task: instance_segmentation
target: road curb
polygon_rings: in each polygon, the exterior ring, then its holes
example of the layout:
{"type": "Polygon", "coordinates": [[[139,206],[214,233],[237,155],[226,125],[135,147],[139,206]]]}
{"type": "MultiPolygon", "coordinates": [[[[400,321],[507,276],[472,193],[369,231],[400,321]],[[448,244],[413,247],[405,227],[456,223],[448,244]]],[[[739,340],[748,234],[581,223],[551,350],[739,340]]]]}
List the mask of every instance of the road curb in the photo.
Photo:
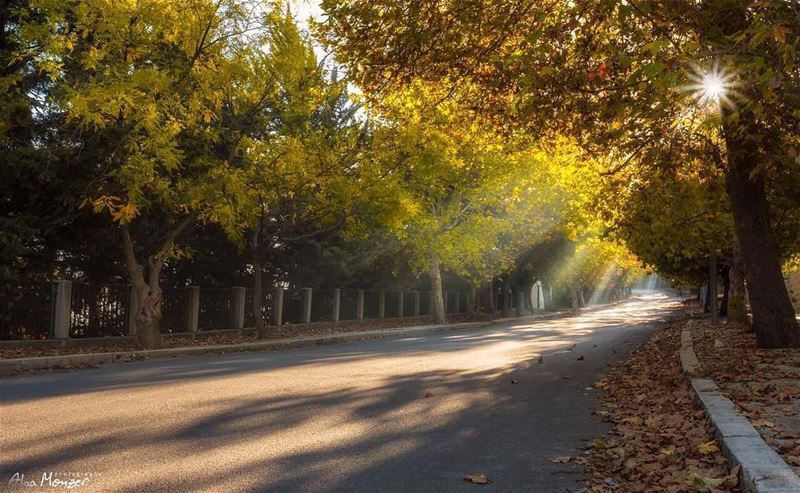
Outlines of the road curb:
{"type": "Polygon", "coordinates": [[[147,350],[94,353],[83,353],[37,357],[4,359],[0,360],[0,376],[7,376],[30,370],[69,368],[86,366],[93,367],[101,364],[183,356],[285,349],[289,349],[317,345],[336,344],[348,342],[453,330],[460,330],[484,327],[512,321],[539,320],[559,317],[573,312],[560,311],[544,314],[505,318],[481,322],[469,322],[440,325],[426,325],[315,336],[299,337],[235,344],[224,344],[147,350]]]}
{"type": "Polygon", "coordinates": [[[740,480],[744,488],[755,493],[800,493],[800,479],[786,463],[764,440],[748,419],[738,413],[733,402],[723,395],[719,388],[713,380],[700,377],[701,367],[693,347],[691,321],[681,333],[681,347],[679,353],[683,370],[690,378],[690,382],[698,400],[706,411],[714,427],[716,437],[721,443],[722,452],[733,466],[741,465],[740,480]]]}

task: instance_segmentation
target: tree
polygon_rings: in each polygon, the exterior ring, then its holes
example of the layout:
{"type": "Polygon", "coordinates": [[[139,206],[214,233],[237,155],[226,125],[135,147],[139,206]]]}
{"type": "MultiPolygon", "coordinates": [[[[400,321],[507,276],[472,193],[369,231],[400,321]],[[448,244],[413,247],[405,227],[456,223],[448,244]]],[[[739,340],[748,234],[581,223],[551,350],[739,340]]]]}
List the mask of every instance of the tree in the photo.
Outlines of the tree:
{"type": "Polygon", "coordinates": [[[36,64],[52,78],[54,105],[81,128],[104,133],[103,153],[96,157],[97,176],[86,189],[84,203],[119,226],[125,263],[138,297],[136,325],[138,339],[145,347],[158,347],[162,297],[160,279],[165,263],[181,253],[175,241],[197,221],[212,218],[217,205],[225,203],[227,191],[216,186],[214,179],[228,164],[213,153],[220,134],[219,117],[227,64],[236,44],[250,40],[263,26],[259,17],[247,5],[231,0],[181,0],[174,2],[144,1],[133,4],[94,0],[54,1],[31,1],[31,10],[38,16],[20,27],[20,38],[35,51],[36,64]]]}
{"type": "Polygon", "coordinates": [[[263,296],[262,273],[266,255],[289,244],[306,241],[353,226],[357,218],[357,198],[362,192],[361,170],[358,165],[363,141],[363,125],[353,117],[356,110],[347,93],[347,81],[338,79],[335,68],[329,74],[317,60],[310,40],[301,35],[291,15],[275,13],[269,19],[269,28],[263,46],[253,42],[238,54],[235,67],[228,68],[241,75],[230,80],[225,89],[223,116],[226,131],[219,145],[230,165],[218,178],[218,183],[233,191],[229,207],[216,209],[213,219],[223,225],[231,238],[240,245],[246,245],[253,265],[253,303],[259,335],[266,336],[262,307],[263,296]]]}
{"type": "Polygon", "coordinates": [[[792,2],[717,0],[666,3],[647,0],[612,2],[597,0],[582,2],[498,0],[477,5],[471,0],[460,0],[443,5],[439,2],[327,1],[322,1],[329,20],[319,28],[367,91],[375,91],[387,84],[421,77],[441,83],[465,81],[482,89],[468,94],[469,100],[498,119],[544,139],[554,132],[576,135],[589,150],[610,155],[616,163],[608,170],[655,166],[693,156],[695,146],[672,146],[675,135],[694,136],[689,142],[723,138],[725,152],[718,164],[724,173],[738,241],[745,266],[756,334],[760,347],[800,346],[800,331],[781,276],[779,248],[770,221],[767,185],[771,176],[799,167],[795,160],[800,116],[797,112],[800,77],[796,68],[798,31],[789,27],[799,19],[792,2]]]}
{"type": "Polygon", "coordinates": [[[377,113],[371,139],[372,166],[377,166],[386,195],[396,202],[395,213],[387,218],[390,228],[410,250],[415,264],[426,269],[431,279],[433,295],[433,317],[436,323],[443,323],[445,319],[441,269],[445,268],[474,283],[489,279],[499,271],[513,264],[514,252],[524,236],[528,241],[534,236],[533,231],[544,229],[559,218],[552,204],[556,196],[548,189],[546,153],[516,146],[505,137],[484,127],[479,116],[460,105],[457,99],[431,85],[419,83],[385,96],[376,107],[377,113]]]}

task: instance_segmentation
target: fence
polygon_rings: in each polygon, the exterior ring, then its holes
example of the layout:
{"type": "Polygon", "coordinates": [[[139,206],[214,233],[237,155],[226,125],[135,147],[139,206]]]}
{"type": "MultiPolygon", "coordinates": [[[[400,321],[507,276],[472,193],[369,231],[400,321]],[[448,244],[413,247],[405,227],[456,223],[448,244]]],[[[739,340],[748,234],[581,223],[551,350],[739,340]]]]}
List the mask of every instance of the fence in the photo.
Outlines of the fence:
{"type": "MultiPolygon", "coordinates": [[[[65,281],[20,284],[3,292],[8,300],[0,317],[0,339],[60,339],[135,335],[135,314],[138,303],[135,291],[128,285],[96,285],[65,281]]],[[[277,326],[292,324],[333,323],[371,319],[398,318],[426,316],[431,313],[432,297],[430,291],[287,288],[270,286],[263,290],[261,316],[266,325],[277,326]]],[[[254,312],[252,290],[241,287],[225,288],[204,288],[191,286],[162,288],[161,333],[181,333],[254,327],[258,315],[254,312]]],[[[446,314],[467,312],[468,293],[445,291],[446,314]]]]}

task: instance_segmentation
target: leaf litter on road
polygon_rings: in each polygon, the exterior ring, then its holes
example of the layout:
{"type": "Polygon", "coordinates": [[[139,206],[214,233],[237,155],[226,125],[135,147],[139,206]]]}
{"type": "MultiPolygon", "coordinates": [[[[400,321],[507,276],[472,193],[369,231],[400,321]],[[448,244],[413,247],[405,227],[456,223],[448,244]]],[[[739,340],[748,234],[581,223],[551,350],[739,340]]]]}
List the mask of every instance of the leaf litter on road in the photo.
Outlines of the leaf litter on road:
{"type": "Polygon", "coordinates": [[[491,483],[491,479],[486,475],[481,473],[473,474],[464,476],[464,480],[469,482],[473,484],[482,485],[491,483]]]}

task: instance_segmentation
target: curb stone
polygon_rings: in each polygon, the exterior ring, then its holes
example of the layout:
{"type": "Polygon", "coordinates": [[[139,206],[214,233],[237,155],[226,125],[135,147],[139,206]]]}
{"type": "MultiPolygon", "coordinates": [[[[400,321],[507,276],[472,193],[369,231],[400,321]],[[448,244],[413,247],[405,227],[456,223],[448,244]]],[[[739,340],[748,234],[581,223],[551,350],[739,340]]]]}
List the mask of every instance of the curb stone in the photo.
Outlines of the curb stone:
{"type": "Polygon", "coordinates": [[[740,478],[744,488],[755,493],[800,493],[800,479],[786,463],[764,440],[748,419],[738,413],[733,402],[723,395],[719,388],[711,379],[699,377],[700,365],[693,347],[691,321],[681,333],[680,359],[684,372],[690,376],[690,382],[698,400],[703,406],[713,425],[723,453],[733,466],[741,465],[740,478]]]}
{"type": "Polygon", "coordinates": [[[573,312],[558,311],[544,314],[502,318],[483,322],[469,322],[440,325],[427,325],[376,330],[352,332],[318,336],[306,336],[236,344],[224,344],[145,350],[96,353],[83,353],[22,358],[0,359],[0,376],[9,376],[28,370],[67,368],[84,365],[93,366],[108,363],[181,356],[299,348],[307,346],[333,344],[414,334],[428,333],[452,330],[479,328],[516,320],[522,321],[556,318],[573,312]]]}

